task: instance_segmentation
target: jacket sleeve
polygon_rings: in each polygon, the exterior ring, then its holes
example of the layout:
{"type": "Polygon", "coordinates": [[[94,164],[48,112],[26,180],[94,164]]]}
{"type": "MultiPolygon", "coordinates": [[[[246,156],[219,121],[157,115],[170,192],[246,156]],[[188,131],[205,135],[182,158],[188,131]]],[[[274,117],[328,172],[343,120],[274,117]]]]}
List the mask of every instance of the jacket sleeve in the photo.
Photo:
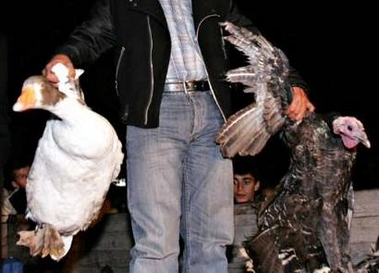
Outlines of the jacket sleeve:
{"type": "Polygon", "coordinates": [[[291,87],[296,86],[300,87],[307,93],[309,93],[309,87],[308,85],[295,68],[291,67],[290,71],[289,72],[289,78],[288,76],[289,83],[291,87]]]}
{"type": "Polygon", "coordinates": [[[116,38],[113,29],[113,23],[110,12],[110,5],[109,0],[98,0],[91,9],[90,14],[88,19],[76,27],[70,35],[65,43],[59,47],[54,52],[54,54],[64,54],[70,57],[75,66],[90,65],[103,53],[116,45],[116,38]]]}
{"type": "Polygon", "coordinates": [[[234,24],[245,28],[251,31],[251,32],[259,34],[260,33],[258,29],[249,18],[248,18],[241,13],[239,9],[235,3],[235,1],[231,0],[229,3],[230,8],[228,13],[227,20],[234,24]]]}

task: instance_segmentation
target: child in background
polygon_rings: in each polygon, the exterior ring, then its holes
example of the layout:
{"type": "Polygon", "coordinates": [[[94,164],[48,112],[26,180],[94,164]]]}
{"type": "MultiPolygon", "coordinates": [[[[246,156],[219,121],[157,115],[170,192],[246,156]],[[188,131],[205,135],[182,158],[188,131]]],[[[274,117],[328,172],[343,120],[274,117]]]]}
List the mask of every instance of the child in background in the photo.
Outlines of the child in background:
{"type": "Polygon", "coordinates": [[[7,222],[10,216],[20,214],[24,214],[26,207],[26,196],[25,189],[27,181],[27,177],[29,173],[30,169],[30,164],[21,164],[19,165],[14,165],[10,173],[10,176],[8,188],[4,187],[2,192],[3,196],[3,201],[1,205],[1,222],[3,223],[7,222]]]}
{"type": "Polygon", "coordinates": [[[233,173],[234,195],[235,206],[234,207],[234,223],[235,229],[233,245],[229,246],[227,250],[229,261],[229,272],[246,272],[246,264],[249,260],[243,249],[242,244],[243,241],[252,236],[258,231],[257,222],[257,217],[258,207],[262,199],[260,189],[261,185],[259,168],[257,159],[249,156],[244,157],[240,156],[235,156],[233,159],[233,173]]]}
{"type": "Polygon", "coordinates": [[[255,171],[253,166],[249,166],[244,164],[240,165],[236,164],[234,168],[233,182],[234,184],[234,197],[235,203],[239,203],[254,202],[255,194],[260,188],[260,182],[256,176],[255,171]]]}
{"type": "Polygon", "coordinates": [[[21,164],[21,165],[14,167],[12,171],[11,170],[12,185],[15,189],[11,194],[9,197],[9,200],[12,205],[17,212],[17,214],[24,214],[26,210],[27,203],[26,198],[26,192],[25,190],[27,182],[27,178],[30,170],[30,165],[28,164],[21,164]]]}
{"type": "Polygon", "coordinates": [[[25,220],[24,215],[26,208],[26,197],[25,188],[30,168],[30,164],[23,164],[19,165],[14,165],[9,175],[10,175],[7,187],[2,187],[1,205],[1,258],[4,259],[8,258],[8,236],[9,232],[8,227],[8,223],[16,223],[18,230],[28,228],[29,226],[29,222],[25,220]]]}

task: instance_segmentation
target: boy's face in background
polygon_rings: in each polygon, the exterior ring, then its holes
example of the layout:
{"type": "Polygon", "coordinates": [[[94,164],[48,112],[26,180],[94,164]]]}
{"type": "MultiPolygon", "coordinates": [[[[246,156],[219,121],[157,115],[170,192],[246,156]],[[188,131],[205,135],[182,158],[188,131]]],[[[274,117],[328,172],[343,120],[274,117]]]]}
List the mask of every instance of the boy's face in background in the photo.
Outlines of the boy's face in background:
{"type": "Polygon", "coordinates": [[[17,187],[24,188],[26,187],[27,179],[30,170],[30,166],[26,166],[18,169],[15,169],[13,172],[14,183],[15,182],[17,187]]]}
{"type": "Polygon", "coordinates": [[[234,198],[236,203],[241,203],[250,202],[254,201],[255,193],[259,188],[259,181],[256,180],[252,174],[248,173],[246,174],[234,174],[234,180],[233,178],[234,188],[234,198]]]}

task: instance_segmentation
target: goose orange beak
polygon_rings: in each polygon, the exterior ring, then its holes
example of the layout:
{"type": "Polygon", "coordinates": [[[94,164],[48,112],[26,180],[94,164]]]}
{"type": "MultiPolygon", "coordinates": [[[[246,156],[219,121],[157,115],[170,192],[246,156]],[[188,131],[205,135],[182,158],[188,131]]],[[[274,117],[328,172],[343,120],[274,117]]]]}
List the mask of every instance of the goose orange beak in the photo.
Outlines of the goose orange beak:
{"type": "Polygon", "coordinates": [[[24,111],[30,109],[34,107],[36,102],[36,98],[34,90],[34,88],[30,86],[27,86],[23,87],[21,95],[18,97],[17,101],[13,106],[13,111],[18,112],[24,111]]]}

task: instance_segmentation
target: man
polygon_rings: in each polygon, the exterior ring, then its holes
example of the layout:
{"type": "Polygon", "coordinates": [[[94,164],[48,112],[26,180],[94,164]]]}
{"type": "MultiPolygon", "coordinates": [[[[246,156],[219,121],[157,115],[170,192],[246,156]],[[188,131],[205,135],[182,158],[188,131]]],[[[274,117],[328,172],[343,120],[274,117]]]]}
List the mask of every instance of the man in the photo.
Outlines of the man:
{"type": "MultiPolygon", "coordinates": [[[[116,90],[119,96],[121,109],[121,118],[127,125],[126,147],[127,153],[127,198],[135,244],[131,251],[130,273],[159,272],[171,273],[178,272],[179,236],[184,239],[183,272],[227,273],[225,247],[233,242],[233,213],[232,164],[230,160],[223,158],[214,140],[217,132],[230,114],[230,87],[223,76],[228,69],[229,61],[220,23],[227,20],[257,32],[250,20],[241,15],[232,1],[226,0],[144,0],[100,0],[94,7],[89,19],[75,29],[65,44],[57,50],[55,55],[46,66],[43,72],[52,83],[58,80],[51,71],[52,66],[58,62],[65,64],[74,77],[74,67],[92,64],[103,52],[115,47],[119,53],[116,70],[116,90]]],[[[294,101],[286,112],[291,119],[300,120],[307,111],[313,111],[313,107],[302,88],[304,84],[294,72],[290,79],[294,101]]]]}

